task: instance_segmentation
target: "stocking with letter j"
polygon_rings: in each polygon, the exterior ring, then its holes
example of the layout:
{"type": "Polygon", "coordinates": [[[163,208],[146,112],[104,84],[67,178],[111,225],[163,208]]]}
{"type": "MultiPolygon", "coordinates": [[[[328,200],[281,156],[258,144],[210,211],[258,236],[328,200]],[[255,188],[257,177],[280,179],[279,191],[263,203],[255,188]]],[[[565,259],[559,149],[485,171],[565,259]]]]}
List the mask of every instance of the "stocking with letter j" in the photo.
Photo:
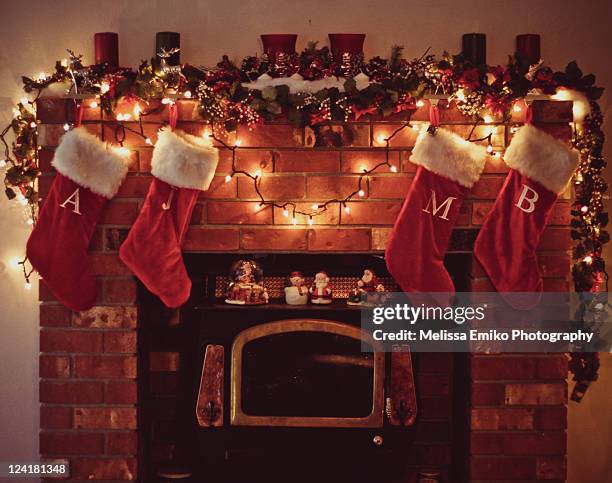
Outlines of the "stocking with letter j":
{"type": "Polygon", "coordinates": [[[542,276],[539,270],[536,251],[542,233],[559,194],[564,191],[576,168],[579,156],[565,144],[530,124],[521,127],[503,157],[510,170],[495,203],[484,222],[475,243],[474,252],[495,288],[510,305],[517,309],[530,309],[539,302],[543,288],[542,276]]]}
{"type": "Polygon", "coordinates": [[[26,251],[28,259],[43,279],[46,285],[57,299],[73,311],[90,309],[96,302],[96,281],[88,260],[87,250],[96,225],[108,200],[115,196],[128,171],[128,161],[84,128],[80,127],[65,133],[56,149],[52,164],[57,172],[50,190],[43,202],[37,222],[29,238],[26,251]]]}

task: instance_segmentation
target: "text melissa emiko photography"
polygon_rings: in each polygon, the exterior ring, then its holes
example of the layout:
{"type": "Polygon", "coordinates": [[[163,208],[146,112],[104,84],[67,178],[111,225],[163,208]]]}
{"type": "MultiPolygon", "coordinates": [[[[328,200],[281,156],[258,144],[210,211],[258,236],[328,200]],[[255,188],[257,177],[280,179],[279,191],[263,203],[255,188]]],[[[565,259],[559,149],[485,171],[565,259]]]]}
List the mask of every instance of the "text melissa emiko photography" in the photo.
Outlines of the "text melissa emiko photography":
{"type": "MultiPolygon", "coordinates": [[[[543,352],[596,351],[610,349],[610,335],[605,327],[599,327],[596,322],[591,324],[573,321],[574,302],[568,294],[547,294],[541,299],[533,294],[510,294],[509,297],[521,296],[526,308],[521,310],[513,309],[501,293],[463,294],[400,294],[393,294],[382,304],[362,308],[362,328],[371,335],[371,340],[363,345],[365,351],[380,350],[387,351],[410,350],[414,352],[543,352]]],[[[601,303],[601,309],[605,310],[608,303],[601,303]]]]}

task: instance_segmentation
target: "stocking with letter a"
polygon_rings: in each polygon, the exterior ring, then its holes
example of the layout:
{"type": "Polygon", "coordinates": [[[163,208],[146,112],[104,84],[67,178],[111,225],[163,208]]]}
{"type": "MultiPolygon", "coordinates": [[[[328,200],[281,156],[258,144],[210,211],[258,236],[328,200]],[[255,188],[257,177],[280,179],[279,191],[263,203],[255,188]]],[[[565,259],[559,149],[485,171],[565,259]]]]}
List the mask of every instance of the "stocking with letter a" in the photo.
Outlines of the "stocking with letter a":
{"type": "Polygon", "coordinates": [[[487,156],[485,148],[467,141],[455,133],[439,128],[422,131],[417,139],[410,161],[418,166],[415,176],[392,231],[385,253],[386,263],[390,272],[404,292],[454,292],[454,285],[443,263],[454,225],[459,214],[462,201],[468,191],[478,180],[484,168],[487,156]]]}
{"type": "Polygon", "coordinates": [[[522,127],[514,137],[503,158],[510,170],[495,203],[484,222],[475,243],[474,252],[495,288],[510,305],[517,309],[530,309],[539,302],[543,288],[536,252],[541,236],[559,194],[564,191],[577,166],[578,155],[562,142],[529,124],[522,127]]]}
{"type": "Polygon", "coordinates": [[[27,242],[27,257],[56,298],[71,310],[79,311],[91,308],[96,302],[96,282],[88,260],[87,250],[96,225],[108,200],[114,197],[128,171],[128,161],[83,128],[79,127],[64,134],[56,150],[52,163],[57,172],[49,193],[43,201],[38,220],[27,242]]]}

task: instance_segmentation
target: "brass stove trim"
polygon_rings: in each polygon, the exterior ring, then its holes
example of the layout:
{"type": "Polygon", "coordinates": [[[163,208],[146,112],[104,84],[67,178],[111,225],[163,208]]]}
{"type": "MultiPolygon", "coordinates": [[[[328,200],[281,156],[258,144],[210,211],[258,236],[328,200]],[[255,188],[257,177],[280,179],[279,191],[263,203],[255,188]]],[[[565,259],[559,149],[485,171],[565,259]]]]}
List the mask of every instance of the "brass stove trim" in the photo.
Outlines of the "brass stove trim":
{"type": "Polygon", "coordinates": [[[268,426],[291,427],[325,427],[356,428],[361,427],[378,428],[384,425],[384,387],[385,357],[380,344],[372,338],[371,334],[363,331],[359,328],[338,322],[319,319],[289,319],[276,321],[254,326],[239,333],[233,342],[231,354],[231,383],[230,424],[236,426],[268,426]],[[344,417],[259,416],[247,415],[242,409],[242,354],[244,346],[249,342],[256,339],[285,332],[320,332],[340,335],[367,342],[374,348],[373,388],[372,411],[368,416],[362,418],[344,417]]]}

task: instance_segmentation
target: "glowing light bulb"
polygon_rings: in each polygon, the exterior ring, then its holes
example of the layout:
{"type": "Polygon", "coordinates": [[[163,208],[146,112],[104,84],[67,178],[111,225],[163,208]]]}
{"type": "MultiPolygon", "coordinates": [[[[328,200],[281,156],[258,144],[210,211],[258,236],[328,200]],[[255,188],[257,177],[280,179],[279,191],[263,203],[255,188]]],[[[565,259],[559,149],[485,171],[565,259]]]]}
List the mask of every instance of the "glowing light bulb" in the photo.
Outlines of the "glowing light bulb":
{"type": "Polygon", "coordinates": [[[394,173],[397,173],[398,172],[398,168],[394,165],[391,165],[390,167],[390,171],[394,173]]]}
{"type": "Polygon", "coordinates": [[[183,95],[187,98],[191,98],[192,96],[192,95],[191,91],[187,90],[188,91],[185,91],[183,95]]]}
{"type": "Polygon", "coordinates": [[[591,255],[588,255],[584,257],[583,261],[588,265],[592,264],[593,260],[593,259],[591,255]]]}
{"type": "Polygon", "coordinates": [[[70,125],[69,123],[65,123],[63,126],[63,128],[65,131],[69,131],[70,129],[70,125]]]}
{"type": "Polygon", "coordinates": [[[30,282],[26,282],[24,285],[24,287],[26,290],[30,290],[32,287],[32,286],[30,282]]]}
{"type": "Polygon", "coordinates": [[[18,199],[18,201],[22,206],[26,206],[28,203],[28,201],[26,197],[22,195],[19,195],[17,199],[18,199]]]}
{"type": "Polygon", "coordinates": [[[120,113],[116,115],[116,120],[119,121],[123,121],[124,119],[124,115],[121,113],[120,113]]]}
{"type": "Polygon", "coordinates": [[[30,125],[31,128],[36,128],[37,124],[36,126],[36,122],[31,122],[30,125]]]}
{"type": "Polygon", "coordinates": [[[161,103],[165,105],[170,104],[172,103],[171,99],[170,99],[166,97],[164,97],[161,102],[161,103]]]}
{"type": "Polygon", "coordinates": [[[148,145],[152,145],[153,143],[151,139],[147,137],[145,140],[145,143],[148,145]]]}
{"type": "Polygon", "coordinates": [[[311,217],[308,219],[308,223],[311,227],[314,223],[314,221],[312,217],[311,217]]]}
{"type": "Polygon", "coordinates": [[[575,181],[577,184],[582,182],[583,181],[583,177],[581,173],[579,172],[578,172],[575,177],[575,181]]]}
{"type": "Polygon", "coordinates": [[[232,179],[233,178],[229,175],[226,175],[225,178],[225,183],[230,183],[232,179]]]}
{"type": "Polygon", "coordinates": [[[17,118],[20,117],[21,113],[19,109],[15,108],[12,109],[13,117],[17,118]]]}
{"type": "Polygon", "coordinates": [[[254,208],[255,213],[256,212],[260,210],[261,208],[262,210],[263,205],[261,203],[257,203],[254,208]]]}
{"type": "Polygon", "coordinates": [[[350,207],[346,205],[344,207],[344,211],[346,214],[350,214],[350,207]]]}
{"type": "Polygon", "coordinates": [[[361,197],[364,197],[365,195],[365,191],[362,189],[358,191],[358,195],[361,197]]]}
{"type": "Polygon", "coordinates": [[[7,164],[7,161],[4,159],[0,159],[0,169],[4,168],[7,164]]]}
{"type": "Polygon", "coordinates": [[[122,156],[126,157],[130,155],[130,152],[128,148],[121,146],[114,146],[112,149],[118,154],[122,156]]]}
{"type": "Polygon", "coordinates": [[[586,206],[582,206],[580,210],[583,214],[586,214],[588,211],[588,206],[584,205],[586,206]]]}
{"type": "Polygon", "coordinates": [[[49,75],[45,72],[40,72],[37,77],[37,80],[41,81],[45,80],[48,76],[49,75]]]}
{"type": "Polygon", "coordinates": [[[291,223],[294,225],[297,225],[297,221],[296,217],[292,217],[291,223]]]}
{"type": "Polygon", "coordinates": [[[382,134],[381,134],[377,136],[377,142],[380,144],[386,144],[386,136],[382,134]]]}
{"type": "Polygon", "coordinates": [[[518,102],[515,102],[513,105],[513,112],[518,113],[520,113],[522,110],[522,108],[518,102]]]}
{"type": "Polygon", "coordinates": [[[237,139],[234,144],[236,145],[234,146],[240,147],[242,145],[242,141],[239,139],[237,139]]]}
{"type": "Polygon", "coordinates": [[[134,118],[138,118],[142,110],[141,106],[137,103],[134,107],[133,110],[133,114],[134,118]]]}
{"type": "Polygon", "coordinates": [[[110,87],[109,83],[105,82],[103,82],[102,84],[101,82],[100,89],[101,93],[103,94],[107,93],[110,89],[110,87]]]}
{"type": "Polygon", "coordinates": [[[62,59],[60,63],[62,65],[60,66],[67,67],[68,65],[68,59],[64,58],[65,59],[62,59]]]}
{"type": "Polygon", "coordinates": [[[493,153],[493,147],[490,143],[488,146],[487,144],[486,150],[488,154],[493,153]]]}
{"type": "Polygon", "coordinates": [[[464,101],[465,99],[465,93],[463,89],[459,89],[456,93],[456,96],[459,101],[464,101]]]}
{"type": "Polygon", "coordinates": [[[260,178],[262,177],[262,171],[261,169],[257,169],[254,174],[255,177],[260,178]]]}
{"type": "Polygon", "coordinates": [[[20,99],[20,103],[25,106],[29,104],[29,99],[26,97],[21,97],[20,99]]]}
{"type": "Polygon", "coordinates": [[[484,119],[484,122],[488,124],[493,122],[493,117],[489,115],[485,115],[483,119],[484,119]]]}
{"type": "Polygon", "coordinates": [[[289,217],[289,211],[287,209],[283,209],[283,216],[285,217],[289,217]]]}
{"type": "Polygon", "coordinates": [[[319,209],[319,205],[317,203],[313,203],[311,206],[311,207],[313,210],[317,210],[319,209]]]}
{"type": "Polygon", "coordinates": [[[412,123],[411,128],[416,131],[419,130],[419,126],[417,124],[413,124],[412,123]]]}
{"type": "Polygon", "coordinates": [[[91,101],[89,105],[90,108],[94,109],[98,107],[98,105],[97,101],[91,101]]]}
{"type": "Polygon", "coordinates": [[[207,137],[211,137],[212,135],[209,129],[205,129],[203,132],[202,137],[207,138],[207,137]]]}
{"type": "Polygon", "coordinates": [[[32,220],[34,219],[28,218],[26,222],[29,225],[33,225],[34,221],[32,220]]]}
{"type": "Polygon", "coordinates": [[[20,261],[22,260],[18,259],[20,258],[14,257],[9,261],[9,265],[15,270],[20,270],[21,268],[20,261]]]}
{"type": "Polygon", "coordinates": [[[424,106],[425,104],[423,100],[419,99],[416,103],[416,106],[419,107],[419,108],[424,106]]]}

